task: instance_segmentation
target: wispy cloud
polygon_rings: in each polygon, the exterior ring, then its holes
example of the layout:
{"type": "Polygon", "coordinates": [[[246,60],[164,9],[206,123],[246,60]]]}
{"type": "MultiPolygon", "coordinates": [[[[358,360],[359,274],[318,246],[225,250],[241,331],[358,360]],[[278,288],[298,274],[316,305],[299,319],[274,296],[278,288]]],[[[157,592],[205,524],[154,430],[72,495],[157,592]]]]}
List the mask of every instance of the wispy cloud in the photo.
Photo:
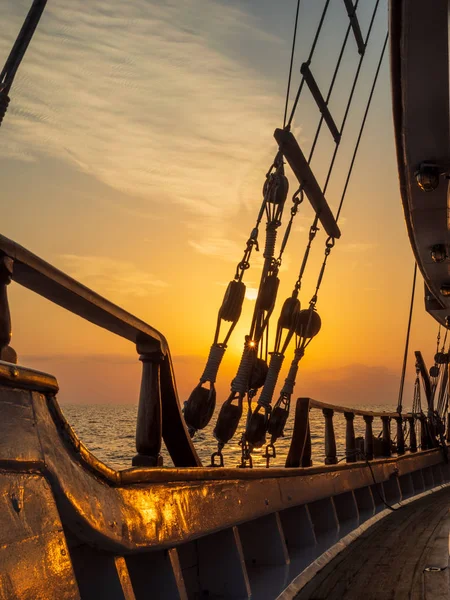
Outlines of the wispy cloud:
{"type": "MultiPolygon", "coordinates": [[[[260,75],[225,54],[220,45],[221,36],[233,36],[239,40],[258,37],[273,45],[280,42],[267,33],[244,11],[213,0],[166,0],[162,2],[99,0],[88,5],[82,0],[52,0],[16,81],[9,117],[5,122],[0,155],[33,161],[43,154],[65,160],[109,185],[152,202],[170,202],[182,205],[188,213],[205,218],[221,219],[233,214],[238,204],[246,198],[253,183],[252,166],[270,160],[271,132],[279,111],[278,91],[260,75]]],[[[7,15],[12,29],[18,28],[28,3],[8,0],[12,15],[7,15]]],[[[0,41],[0,54],[7,55],[11,39],[0,41]]]]}
{"type": "Polygon", "coordinates": [[[166,287],[167,283],[140,269],[131,263],[99,256],[62,255],[62,259],[69,274],[89,287],[95,287],[99,292],[115,296],[122,295],[128,295],[142,297],[155,293],[166,287]]]}

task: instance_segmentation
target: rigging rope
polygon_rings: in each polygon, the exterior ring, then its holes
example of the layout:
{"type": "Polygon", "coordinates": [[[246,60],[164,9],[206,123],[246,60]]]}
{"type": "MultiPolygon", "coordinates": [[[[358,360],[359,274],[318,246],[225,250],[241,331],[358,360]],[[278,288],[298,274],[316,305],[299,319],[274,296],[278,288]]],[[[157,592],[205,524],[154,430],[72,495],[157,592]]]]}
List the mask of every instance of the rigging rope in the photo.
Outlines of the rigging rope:
{"type": "MultiPolygon", "coordinates": [[[[307,61],[308,66],[311,63],[314,53],[319,37],[328,9],[331,0],[326,0],[324,8],[322,12],[320,20],[312,45],[307,61]]],[[[300,82],[290,115],[286,128],[290,129],[296,110],[305,81],[305,77],[303,76],[300,82]]]]}
{"type": "Polygon", "coordinates": [[[47,0],[34,0],[16,40],[3,68],[0,74],[0,125],[5,115],[10,101],[9,95],[8,95],[19,67],[27,50],[46,5],[47,0]]]}
{"type": "Polygon", "coordinates": [[[415,261],[414,268],[413,279],[409,313],[407,330],[405,344],[403,360],[400,383],[399,390],[397,407],[397,411],[399,414],[402,412],[403,396],[405,379],[409,346],[410,335],[413,311],[415,294],[416,283],[417,269],[417,264],[415,261]]]}
{"type": "MultiPolygon", "coordinates": [[[[250,446],[247,439],[242,440],[242,467],[250,459],[251,446],[259,446],[264,439],[267,428],[278,431],[281,436],[284,425],[276,427],[284,420],[295,380],[298,364],[312,338],[320,328],[320,318],[315,310],[318,295],[330,252],[334,245],[334,238],[327,239],[324,259],[319,274],[314,295],[310,301],[309,309],[301,312],[298,299],[302,278],[307,264],[312,243],[318,230],[318,217],[316,216],[311,226],[300,272],[291,297],[286,302],[295,300],[298,304],[293,312],[298,315],[303,312],[303,321],[299,330],[291,319],[290,323],[279,318],[275,348],[271,356],[271,364],[268,370],[266,363],[256,356],[264,357],[262,345],[265,333],[266,343],[265,356],[267,357],[268,322],[273,309],[278,285],[278,270],[291,231],[293,219],[303,198],[302,186],[294,196],[290,219],[286,229],[278,258],[274,259],[275,253],[276,230],[282,217],[275,219],[274,208],[266,204],[265,209],[268,219],[266,246],[264,254],[265,261],[249,336],[247,336],[240,367],[231,387],[231,394],[222,407],[214,433],[219,443],[217,452],[212,456],[219,456],[222,464],[221,449],[235,432],[242,412],[243,400],[246,394],[249,406],[246,433],[253,440],[250,446]],[[288,392],[289,398],[284,393],[276,405],[284,413],[282,419],[274,419],[273,427],[268,423],[271,399],[287,346],[294,333],[296,337],[296,350],[290,372],[283,389],[288,392]],[[264,382],[264,386],[256,411],[252,413],[251,400],[264,382]],[[259,387],[251,381],[253,369],[263,367],[257,362],[264,363],[265,371],[259,373],[259,387]],[[285,343],[281,344],[281,329],[287,329],[285,343]]],[[[336,220],[339,218],[377,80],[387,41],[386,36],[349,169],[340,201],[336,220]]],[[[342,132],[346,123],[365,52],[360,57],[342,122],[341,127],[322,192],[326,191],[334,165],[342,132]]],[[[285,120],[289,98],[297,32],[300,0],[297,6],[285,107],[285,120]]],[[[349,24],[339,55],[325,102],[329,103],[351,28],[349,24]]],[[[310,65],[329,5],[328,0],[325,4],[306,65],[310,65]]],[[[290,128],[305,80],[303,75],[286,128],[290,128]]],[[[311,163],[324,118],[322,113],[307,163],[311,163]]],[[[374,7],[364,45],[367,46],[379,4],[377,0],[374,7]]],[[[266,452],[269,462],[269,446],[266,452]]]]}
{"type": "MultiPolygon", "coordinates": [[[[283,413],[282,421],[286,422],[290,405],[290,396],[293,392],[299,362],[303,356],[305,348],[312,340],[313,335],[305,345],[302,339],[300,345],[296,344],[296,350],[286,382],[274,407],[274,413],[277,408],[275,424],[271,441],[271,446],[282,433],[278,424],[280,420],[279,414],[283,413]]],[[[388,35],[387,33],[382,48],[362,120],[340,201],[336,217],[336,223],[339,219],[346,195],[365,125],[387,45],[388,35]]],[[[311,319],[319,316],[315,311],[318,298],[318,294],[324,275],[328,259],[335,242],[333,238],[327,238],[324,259],[319,274],[314,293],[310,301],[308,312],[309,313],[307,329],[311,326],[311,319]]],[[[318,219],[316,215],[310,230],[309,238],[299,276],[294,289],[297,293],[301,286],[301,282],[308,258],[312,242],[317,232],[318,219]]],[[[364,54],[360,59],[343,119],[341,133],[345,126],[359,75],[364,54]]],[[[330,179],[339,146],[339,141],[336,145],[327,176],[323,191],[325,192],[330,179]]],[[[377,0],[374,9],[365,42],[366,46],[369,39],[379,4],[377,0]]],[[[270,420],[269,422],[269,434],[270,432],[270,420]]]]}
{"type": "Polygon", "coordinates": [[[288,108],[292,75],[293,64],[295,51],[298,23],[298,19],[301,0],[297,0],[296,14],[295,19],[294,31],[292,45],[290,63],[288,79],[286,95],[284,114],[283,121],[283,129],[286,125],[286,121],[288,108]]]}

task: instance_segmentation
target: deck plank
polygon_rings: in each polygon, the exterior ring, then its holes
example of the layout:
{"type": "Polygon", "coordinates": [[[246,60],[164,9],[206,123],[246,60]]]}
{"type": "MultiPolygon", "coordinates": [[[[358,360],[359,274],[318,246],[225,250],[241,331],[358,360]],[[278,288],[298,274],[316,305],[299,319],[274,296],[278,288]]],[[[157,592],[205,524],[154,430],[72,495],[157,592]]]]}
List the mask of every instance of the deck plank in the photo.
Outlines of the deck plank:
{"type": "Polygon", "coordinates": [[[394,512],[370,528],[320,571],[296,596],[296,600],[395,600],[416,600],[423,599],[423,571],[430,560],[434,560],[433,550],[435,546],[434,541],[448,525],[448,518],[450,507],[450,488],[446,488],[409,504],[394,512]]]}

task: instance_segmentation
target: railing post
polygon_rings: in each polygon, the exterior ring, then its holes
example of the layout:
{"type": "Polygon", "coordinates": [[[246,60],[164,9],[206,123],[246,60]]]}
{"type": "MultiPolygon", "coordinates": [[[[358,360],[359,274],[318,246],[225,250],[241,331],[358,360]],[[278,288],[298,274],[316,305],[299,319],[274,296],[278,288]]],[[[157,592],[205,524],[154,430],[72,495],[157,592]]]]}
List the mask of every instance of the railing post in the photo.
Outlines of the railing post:
{"type": "Polygon", "coordinates": [[[294,421],[294,426],[289,450],[285,465],[288,468],[294,468],[307,466],[311,466],[311,441],[309,421],[310,398],[299,398],[296,403],[294,421]]]}
{"type": "Polygon", "coordinates": [[[369,415],[364,415],[365,427],[364,452],[367,460],[372,460],[374,455],[374,450],[373,433],[372,426],[373,420],[373,416],[369,415]]]}
{"type": "Polygon", "coordinates": [[[382,442],[383,456],[387,457],[391,457],[391,446],[390,423],[390,417],[386,416],[381,416],[382,424],[382,442]]]}
{"type": "Polygon", "coordinates": [[[424,450],[428,449],[429,445],[428,440],[429,438],[427,430],[427,425],[426,418],[424,414],[422,414],[419,416],[421,435],[421,450],[424,450]]]}
{"type": "Polygon", "coordinates": [[[160,453],[162,441],[162,412],[160,378],[160,366],[164,358],[158,344],[137,344],[137,349],[143,364],[136,432],[136,449],[138,454],[132,460],[133,466],[144,466],[151,467],[162,466],[163,462],[160,453]]]}
{"type": "Polygon", "coordinates": [[[312,462],[312,446],[311,441],[310,422],[308,418],[307,430],[305,444],[302,456],[301,463],[301,467],[311,467],[313,463],[312,462]]]}
{"type": "Polygon", "coordinates": [[[13,349],[9,346],[11,339],[11,321],[7,291],[7,287],[11,281],[13,270],[13,260],[5,255],[0,255],[0,359],[9,362],[17,362],[17,357],[13,349]]]}
{"type": "Polygon", "coordinates": [[[349,463],[356,462],[357,458],[356,453],[356,444],[354,428],[354,413],[350,412],[343,412],[346,420],[346,462],[349,463]]]}
{"type": "Polygon", "coordinates": [[[397,426],[396,428],[397,430],[397,455],[403,455],[405,452],[405,444],[403,428],[403,417],[399,416],[395,418],[397,426]]]}
{"type": "Polygon", "coordinates": [[[338,461],[336,453],[336,445],[334,427],[333,421],[334,411],[326,408],[322,410],[325,420],[325,464],[337,464],[338,461]]]}
{"type": "Polygon", "coordinates": [[[409,428],[409,432],[410,446],[409,448],[410,452],[417,452],[417,442],[415,426],[415,421],[414,416],[409,416],[411,417],[408,417],[409,428]]]}

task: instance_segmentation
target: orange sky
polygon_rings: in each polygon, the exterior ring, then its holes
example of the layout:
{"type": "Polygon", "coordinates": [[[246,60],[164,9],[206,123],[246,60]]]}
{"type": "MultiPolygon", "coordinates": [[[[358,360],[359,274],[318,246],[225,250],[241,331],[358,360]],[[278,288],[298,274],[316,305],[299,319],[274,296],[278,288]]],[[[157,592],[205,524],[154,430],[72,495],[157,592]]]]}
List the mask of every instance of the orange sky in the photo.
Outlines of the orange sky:
{"type": "MultiPolygon", "coordinates": [[[[265,174],[276,150],[272,133],[281,123],[295,1],[286,0],[278,11],[269,0],[247,2],[210,0],[107,2],[96,0],[89,3],[54,0],[49,6],[13,88],[11,108],[2,127],[2,232],[162,331],[170,342],[183,399],[199,378],[213,335],[218,307],[255,221],[265,174]]],[[[387,56],[341,218],[342,237],[333,251],[317,305],[323,325],[320,335],[311,345],[302,364],[297,392],[324,400],[354,403],[395,403],[402,358],[413,265],[399,197],[390,103],[387,56]]],[[[14,285],[10,286],[14,344],[22,363],[55,373],[60,378],[62,401],[136,403],[140,372],[132,346],[14,285]]],[[[368,67],[355,96],[355,111],[327,198],[335,210],[387,21],[384,6],[375,25],[373,44],[366,57],[368,67]]],[[[313,215],[306,201],[298,214],[282,268],[278,306],[292,292],[313,215]]],[[[327,89],[337,45],[348,22],[342,2],[332,2],[314,71],[320,86],[327,89]]],[[[421,348],[430,361],[438,325],[423,311],[422,286],[419,281],[410,351],[421,348]]],[[[220,375],[219,390],[225,396],[237,365],[254,302],[247,298],[240,324],[236,328],[220,375]]],[[[318,118],[316,107],[306,92],[294,121],[294,132],[307,154],[318,118]]],[[[7,0],[0,6],[2,22],[11,24],[0,43],[0,54],[5,57],[30,2],[7,0]]],[[[322,2],[304,1],[294,83],[298,82],[298,68],[307,51],[322,2]]],[[[357,55],[351,38],[340,87],[332,98],[331,110],[339,122],[357,55]]],[[[302,291],[302,304],[308,305],[323,254],[324,232],[317,236],[302,291]]],[[[333,144],[327,131],[312,164],[321,183],[333,144]]],[[[250,289],[258,285],[261,258],[255,257],[245,280],[250,289]]],[[[361,1],[361,25],[365,32],[372,2],[361,1]]],[[[296,183],[290,173],[292,192],[296,183]]]]}

